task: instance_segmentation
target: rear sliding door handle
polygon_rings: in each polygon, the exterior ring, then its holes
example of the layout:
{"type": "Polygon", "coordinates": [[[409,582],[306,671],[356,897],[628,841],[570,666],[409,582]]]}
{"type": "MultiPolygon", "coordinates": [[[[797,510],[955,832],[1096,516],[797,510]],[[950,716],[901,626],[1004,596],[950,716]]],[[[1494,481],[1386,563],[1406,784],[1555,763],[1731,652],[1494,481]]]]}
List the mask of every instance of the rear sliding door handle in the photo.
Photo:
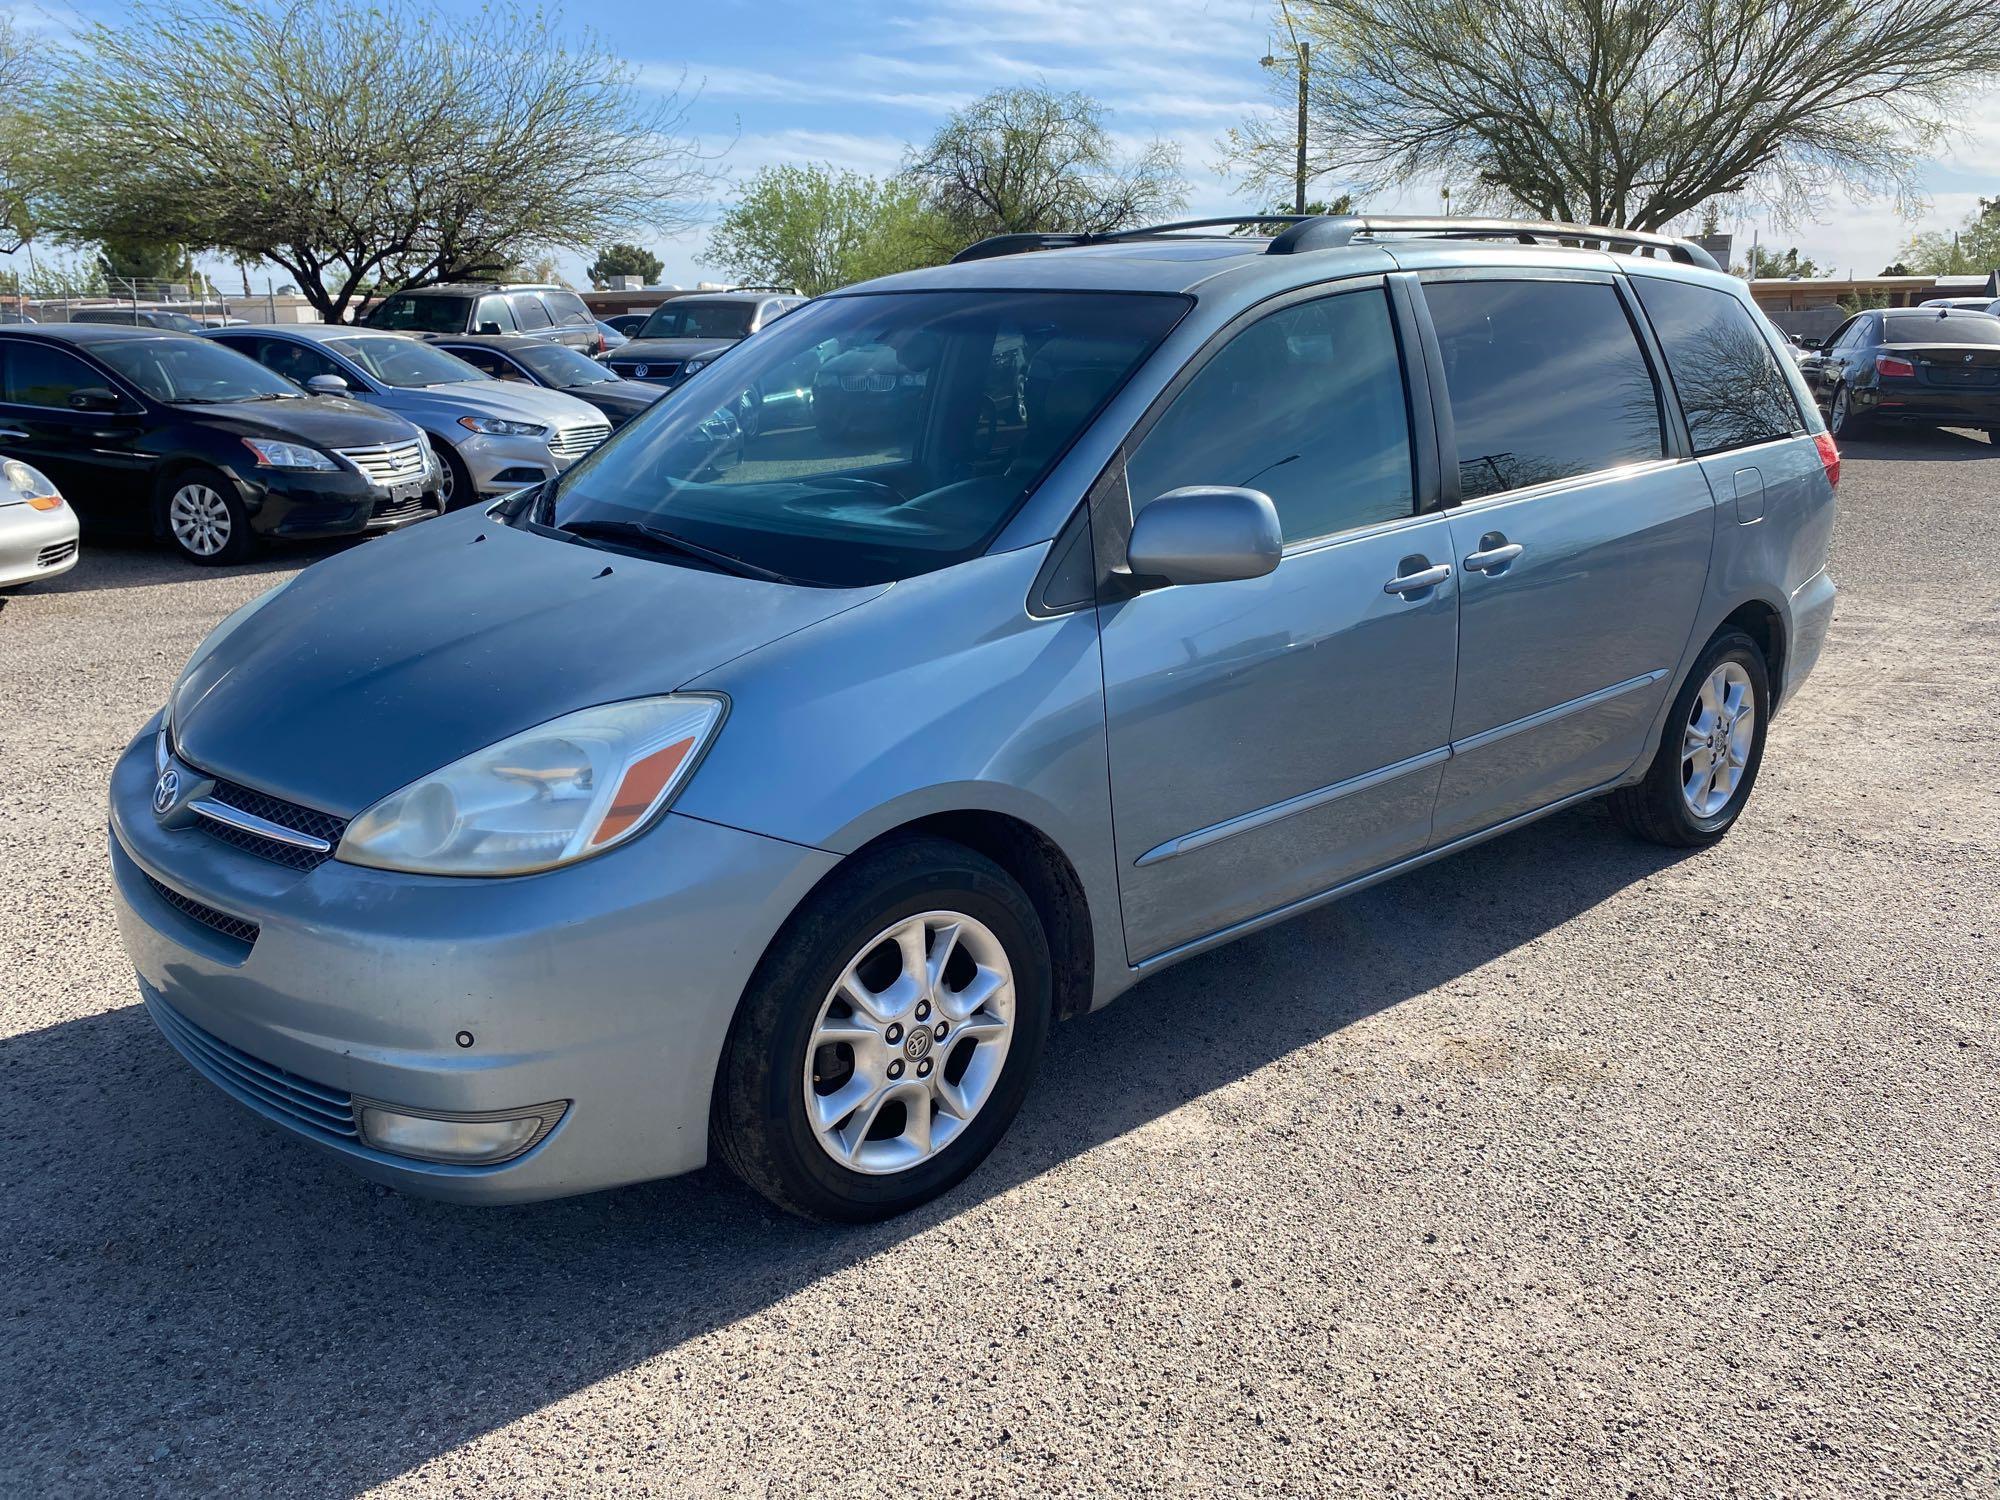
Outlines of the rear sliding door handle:
{"type": "Polygon", "coordinates": [[[1463,568],[1469,571],[1485,573],[1501,571],[1522,555],[1525,549],[1520,543],[1506,543],[1501,545],[1484,547],[1467,555],[1462,561],[1463,568]]]}
{"type": "Polygon", "coordinates": [[[1384,584],[1384,592],[1389,594],[1406,595],[1427,590],[1443,583],[1451,577],[1452,569],[1450,563],[1440,563],[1394,577],[1384,584]]]}

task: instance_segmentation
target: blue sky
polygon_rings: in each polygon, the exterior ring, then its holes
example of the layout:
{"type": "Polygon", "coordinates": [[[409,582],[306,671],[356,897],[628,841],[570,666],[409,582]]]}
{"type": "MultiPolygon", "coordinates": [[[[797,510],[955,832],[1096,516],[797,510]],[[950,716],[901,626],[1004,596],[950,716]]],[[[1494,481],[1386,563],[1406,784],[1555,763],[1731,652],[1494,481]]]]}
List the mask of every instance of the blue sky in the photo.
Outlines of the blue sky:
{"type": "MultiPolygon", "coordinates": [[[[841,0],[705,0],[673,6],[570,7],[572,25],[595,24],[653,85],[696,93],[689,124],[710,149],[725,150],[717,204],[761,165],[819,160],[878,175],[895,169],[907,144],[924,140],[951,109],[996,86],[1037,80],[1087,91],[1107,105],[1112,131],[1138,140],[1156,134],[1179,144],[1190,188],[1189,215],[1248,210],[1252,206],[1217,169],[1217,138],[1249,113],[1272,108],[1258,60],[1269,45],[1271,5],[1260,0],[841,0]]],[[[1877,272],[1907,240],[1913,227],[1886,202],[1836,205],[1820,223],[1778,228],[1749,218],[1737,226],[1746,240],[1754,226],[1765,244],[1796,245],[1837,271],[1877,272]]],[[[1972,136],[1926,170],[1927,226],[1950,227],[1971,210],[1979,193],[2000,194],[2000,93],[1971,115],[1972,136]]],[[[667,279],[689,284],[709,270],[700,258],[707,231],[645,237],[667,263],[667,279]]],[[[1369,207],[1431,213],[1439,209],[1435,183],[1416,183],[1398,197],[1371,199],[1369,207]]],[[[14,6],[21,20],[59,33],[74,13],[68,6],[14,6]]],[[[123,7],[86,0],[77,9],[113,19],[123,7]]],[[[567,277],[580,281],[585,256],[562,258],[567,277]]],[[[446,9],[472,9],[477,0],[445,0],[446,9]]]]}

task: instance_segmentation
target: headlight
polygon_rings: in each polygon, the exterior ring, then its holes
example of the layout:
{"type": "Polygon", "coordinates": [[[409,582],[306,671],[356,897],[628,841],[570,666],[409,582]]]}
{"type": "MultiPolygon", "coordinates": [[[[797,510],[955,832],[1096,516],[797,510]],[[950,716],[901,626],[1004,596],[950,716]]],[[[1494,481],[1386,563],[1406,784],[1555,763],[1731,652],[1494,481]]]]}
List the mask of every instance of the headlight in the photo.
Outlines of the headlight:
{"type": "Polygon", "coordinates": [[[549,434],[549,428],[545,425],[519,420],[482,416],[467,415],[458,419],[459,425],[473,432],[488,435],[517,436],[544,438],[549,434]]]}
{"type": "Polygon", "coordinates": [[[478,751],[383,799],[351,822],[335,856],[349,863],[415,873],[499,877],[544,870],[603,852],[640,832],[665,808],[688,778],[725,714],[724,700],[705,695],[671,695],[609,704],[572,713],[478,751]]]}
{"type": "Polygon", "coordinates": [[[334,471],[338,467],[330,456],[309,446],[281,441],[244,438],[243,443],[254,454],[258,466],[265,467],[322,471],[334,471]]]}
{"type": "Polygon", "coordinates": [[[63,503],[60,493],[51,481],[36,468],[18,460],[9,459],[0,464],[0,500],[24,501],[33,509],[46,511],[60,508],[63,503]]]}
{"type": "Polygon", "coordinates": [[[689,359],[682,367],[682,375],[690,376],[706,367],[709,362],[706,358],[689,359]]]}

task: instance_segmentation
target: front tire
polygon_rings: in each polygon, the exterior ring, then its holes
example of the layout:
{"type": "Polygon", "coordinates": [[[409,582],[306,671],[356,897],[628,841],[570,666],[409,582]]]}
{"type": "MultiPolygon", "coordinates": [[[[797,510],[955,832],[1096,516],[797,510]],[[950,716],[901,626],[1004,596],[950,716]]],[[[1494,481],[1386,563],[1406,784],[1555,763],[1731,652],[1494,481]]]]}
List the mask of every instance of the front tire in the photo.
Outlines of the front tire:
{"type": "Polygon", "coordinates": [[[720,1062],[710,1121],[718,1156],[750,1185],[787,1211],[830,1222],[865,1222],[902,1213],[950,1189],[972,1172],[1000,1140],[1024,1097],[1050,1026],[1052,989],[1048,943],[1031,901],[1006,872],[986,857],[944,839],[912,838],[889,843],[836,872],[794,915],[758,967],[735,1018],[720,1062]]]}
{"type": "Polygon", "coordinates": [[[1711,640],[1673,702],[1656,756],[1641,783],[1611,793],[1612,811],[1631,833],[1668,847],[1700,847],[1717,841],[1729,831],[1747,803],[1760,767],[1770,709],[1769,672],[1761,647],[1743,631],[1728,628],[1711,640]]]}
{"type": "Polygon", "coordinates": [[[432,437],[431,444],[440,461],[441,474],[438,493],[441,510],[446,513],[469,504],[476,498],[476,491],[468,469],[449,443],[432,437]]]}
{"type": "Polygon", "coordinates": [[[231,479],[208,466],[190,466],[169,477],[161,499],[161,518],[165,536],[180,556],[198,565],[211,566],[239,563],[249,558],[258,546],[246,509],[231,479]]]}

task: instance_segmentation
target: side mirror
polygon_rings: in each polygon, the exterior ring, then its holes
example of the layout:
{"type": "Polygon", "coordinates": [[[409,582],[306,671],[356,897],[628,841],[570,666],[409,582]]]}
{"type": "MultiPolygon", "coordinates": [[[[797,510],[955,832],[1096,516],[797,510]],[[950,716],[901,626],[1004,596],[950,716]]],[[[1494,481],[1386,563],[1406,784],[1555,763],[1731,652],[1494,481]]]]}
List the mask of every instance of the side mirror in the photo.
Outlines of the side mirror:
{"type": "Polygon", "coordinates": [[[112,390],[102,387],[84,387],[72,391],[68,398],[68,404],[72,409],[83,412],[109,413],[119,411],[122,405],[120,397],[112,390]]]}
{"type": "Polygon", "coordinates": [[[1170,490],[1141,509],[1133,524],[1128,547],[1128,568],[1141,583],[1192,584],[1243,580],[1267,575],[1277,567],[1283,551],[1282,529],[1270,496],[1251,489],[1216,486],[1191,486],[1170,490]]]}
{"type": "Polygon", "coordinates": [[[348,382],[340,375],[322,374],[309,377],[305,383],[306,390],[315,394],[334,396],[345,396],[351,391],[348,382]]]}
{"type": "Polygon", "coordinates": [[[477,324],[477,332],[481,335],[491,336],[503,334],[503,329],[497,321],[484,321],[477,324]]]}

